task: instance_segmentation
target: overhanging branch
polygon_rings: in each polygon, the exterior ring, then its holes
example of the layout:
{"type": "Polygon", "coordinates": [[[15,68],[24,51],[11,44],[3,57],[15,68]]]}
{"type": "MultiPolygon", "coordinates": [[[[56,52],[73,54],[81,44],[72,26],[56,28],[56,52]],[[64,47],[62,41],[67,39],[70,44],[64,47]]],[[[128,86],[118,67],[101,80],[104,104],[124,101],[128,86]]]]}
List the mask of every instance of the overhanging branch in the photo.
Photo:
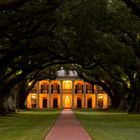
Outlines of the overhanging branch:
{"type": "Polygon", "coordinates": [[[22,6],[23,4],[29,1],[32,1],[30,0],[0,0],[0,11],[12,9],[22,6]]]}
{"type": "Polygon", "coordinates": [[[140,8],[133,2],[131,1],[133,0],[122,0],[127,6],[128,8],[132,8],[131,9],[136,16],[140,18],[140,8]]]}

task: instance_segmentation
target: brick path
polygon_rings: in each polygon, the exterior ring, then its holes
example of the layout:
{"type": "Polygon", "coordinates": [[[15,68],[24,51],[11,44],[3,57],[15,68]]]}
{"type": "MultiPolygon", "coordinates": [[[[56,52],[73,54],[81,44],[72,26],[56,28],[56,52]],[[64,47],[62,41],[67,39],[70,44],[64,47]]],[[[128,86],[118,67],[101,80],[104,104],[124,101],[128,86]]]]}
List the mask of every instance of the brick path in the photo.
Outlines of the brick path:
{"type": "Polygon", "coordinates": [[[85,130],[81,125],[80,123],[75,117],[72,111],[73,110],[63,110],[60,116],[53,127],[48,134],[44,140],[92,140],[85,130]]]}

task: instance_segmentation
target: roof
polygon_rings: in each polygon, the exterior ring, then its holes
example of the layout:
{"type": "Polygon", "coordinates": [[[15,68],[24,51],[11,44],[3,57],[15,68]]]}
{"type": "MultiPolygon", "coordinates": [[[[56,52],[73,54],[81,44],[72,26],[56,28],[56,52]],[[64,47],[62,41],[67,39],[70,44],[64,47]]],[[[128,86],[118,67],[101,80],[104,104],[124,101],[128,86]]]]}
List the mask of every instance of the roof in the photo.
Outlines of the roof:
{"type": "Polygon", "coordinates": [[[60,80],[62,79],[65,80],[63,79],[67,80],[80,79],[77,72],[74,70],[68,70],[68,71],[63,69],[59,69],[61,70],[57,71],[57,78],[55,79],[60,79],[60,80]]]}

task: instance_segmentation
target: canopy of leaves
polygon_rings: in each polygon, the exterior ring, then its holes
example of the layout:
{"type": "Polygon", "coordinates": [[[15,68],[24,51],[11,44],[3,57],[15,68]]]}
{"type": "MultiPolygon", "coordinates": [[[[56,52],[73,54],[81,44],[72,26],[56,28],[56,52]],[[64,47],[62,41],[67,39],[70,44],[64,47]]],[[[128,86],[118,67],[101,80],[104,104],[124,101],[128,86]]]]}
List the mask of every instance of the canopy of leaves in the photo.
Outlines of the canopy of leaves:
{"type": "Polygon", "coordinates": [[[139,39],[140,31],[140,22],[139,13],[140,5],[139,1],[123,0],[75,0],[11,0],[3,1],[5,0],[0,0],[0,67],[0,92],[1,96],[7,95],[14,85],[28,78],[30,79],[30,75],[35,75],[41,72],[47,74],[42,74],[45,78],[49,77],[51,79],[50,75],[54,78],[55,72],[61,65],[68,64],[72,64],[72,68],[76,69],[81,77],[88,81],[102,86],[112,96],[123,94],[124,90],[128,92],[138,92],[138,88],[137,86],[140,82],[140,37],[139,39]]]}

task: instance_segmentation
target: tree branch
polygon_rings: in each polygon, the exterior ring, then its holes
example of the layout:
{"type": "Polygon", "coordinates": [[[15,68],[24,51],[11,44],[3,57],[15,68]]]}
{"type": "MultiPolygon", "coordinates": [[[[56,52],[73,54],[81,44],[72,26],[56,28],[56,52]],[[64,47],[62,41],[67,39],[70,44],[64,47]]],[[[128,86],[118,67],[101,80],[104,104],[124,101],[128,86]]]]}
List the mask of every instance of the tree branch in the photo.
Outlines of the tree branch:
{"type": "Polygon", "coordinates": [[[31,0],[0,0],[0,11],[12,9],[22,6],[23,4],[31,0]]]}
{"type": "Polygon", "coordinates": [[[133,2],[131,1],[133,0],[121,0],[128,6],[126,7],[130,8],[137,17],[140,18],[140,8],[133,2]]]}

